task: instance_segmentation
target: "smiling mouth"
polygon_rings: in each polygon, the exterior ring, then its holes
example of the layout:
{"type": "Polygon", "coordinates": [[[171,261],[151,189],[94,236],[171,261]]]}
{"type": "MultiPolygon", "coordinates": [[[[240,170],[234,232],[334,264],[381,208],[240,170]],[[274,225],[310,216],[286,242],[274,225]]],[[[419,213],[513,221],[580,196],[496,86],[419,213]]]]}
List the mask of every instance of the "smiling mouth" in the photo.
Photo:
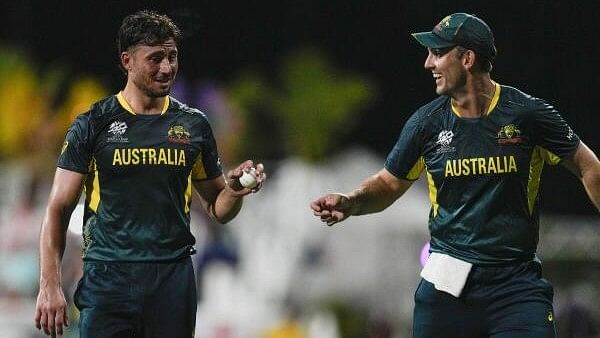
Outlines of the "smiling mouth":
{"type": "Polygon", "coordinates": [[[172,80],[169,78],[165,79],[156,79],[155,81],[162,84],[166,84],[170,82],[172,80]]]}

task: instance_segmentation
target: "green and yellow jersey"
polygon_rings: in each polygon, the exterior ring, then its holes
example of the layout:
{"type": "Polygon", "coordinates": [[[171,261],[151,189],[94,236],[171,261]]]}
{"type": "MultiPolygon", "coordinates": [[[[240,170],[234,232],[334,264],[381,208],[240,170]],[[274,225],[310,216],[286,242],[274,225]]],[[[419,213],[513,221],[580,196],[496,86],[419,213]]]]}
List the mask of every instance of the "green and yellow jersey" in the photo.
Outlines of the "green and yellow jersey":
{"type": "Polygon", "coordinates": [[[429,188],[429,195],[432,205],[429,217],[432,251],[444,253],[475,264],[489,265],[533,259],[537,247],[539,230],[539,183],[544,163],[554,165],[575,152],[580,140],[554,108],[541,100],[530,96],[514,88],[495,84],[496,88],[494,97],[486,114],[479,118],[462,118],[449,97],[441,96],[417,110],[404,127],[396,144],[385,162],[385,168],[398,178],[416,180],[425,170],[429,188]]]}
{"type": "Polygon", "coordinates": [[[77,117],[67,133],[65,142],[57,166],[64,169],[86,174],[85,189],[86,193],[83,231],[84,243],[83,254],[84,260],[121,261],[167,261],[179,259],[193,253],[194,238],[189,229],[192,180],[211,179],[223,174],[211,128],[204,114],[167,96],[162,114],[152,115],[136,115],[120,93],[95,103],[89,111],[77,117]]]}

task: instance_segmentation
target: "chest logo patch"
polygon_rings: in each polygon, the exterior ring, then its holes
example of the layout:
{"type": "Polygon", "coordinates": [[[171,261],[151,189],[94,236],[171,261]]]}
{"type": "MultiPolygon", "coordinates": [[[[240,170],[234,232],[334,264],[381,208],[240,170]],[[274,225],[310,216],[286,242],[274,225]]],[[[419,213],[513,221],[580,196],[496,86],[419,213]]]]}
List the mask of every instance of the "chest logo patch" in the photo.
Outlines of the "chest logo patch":
{"type": "Polygon", "coordinates": [[[504,126],[500,128],[500,130],[497,135],[497,140],[498,144],[519,144],[522,142],[520,129],[513,124],[509,124],[504,126]]]}
{"type": "Polygon", "coordinates": [[[121,121],[114,121],[116,122],[112,122],[110,126],[109,125],[108,133],[113,135],[107,138],[108,143],[109,142],[122,143],[127,143],[129,142],[128,138],[122,136],[125,134],[125,133],[128,127],[126,123],[121,121]]]}
{"type": "Polygon", "coordinates": [[[191,134],[184,128],[184,126],[178,124],[174,124],[169,127],[168,132],[168,141],[172,143],[192,144],[191,143],[190,138],[191,134]]]}
{"type": "Polygon", "coordinates": [[[450,146],[450,144],[452,141],[454,134],[451,130],[442,130],[439,134],[437,139],[436,144],[440,146],[436,151],[436,153],[444,153],[451,152],[455,151],[455,148],[450,146]]]}

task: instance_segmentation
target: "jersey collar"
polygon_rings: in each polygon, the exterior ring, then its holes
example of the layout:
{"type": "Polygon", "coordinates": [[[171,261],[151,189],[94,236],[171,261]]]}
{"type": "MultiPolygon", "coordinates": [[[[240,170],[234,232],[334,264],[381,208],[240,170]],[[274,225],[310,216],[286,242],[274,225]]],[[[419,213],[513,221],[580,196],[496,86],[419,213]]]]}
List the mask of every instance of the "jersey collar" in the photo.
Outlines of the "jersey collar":
{"type": "MultiPolygon", "coordinates": [[[[123,108],[129,112],[134,115],[137,115],[133,110],[123,95],[123,91],[120,91],[116,96],[117,99],[120,104],[123,108]]],[[[168,95],[165,98],[164,104],[161,110],[161,115],[165,113],[166,112],[168,108],[170,103],[170,99],[168,95]]]]}
{"type": "MultiPolygon", "coordinates": [[[[501,87],[497,82],[492,81],[495,87],[494,94],[491,101],[489,106],[484,116],[488,116],[496,106],[498,102],[500,97],[501,87]]],[[[454,102],[451,98],[451,108],[454,114],[458,116],[458,117],[462,117],[460,113],[456,108],[454,104],[454,102]]]]}

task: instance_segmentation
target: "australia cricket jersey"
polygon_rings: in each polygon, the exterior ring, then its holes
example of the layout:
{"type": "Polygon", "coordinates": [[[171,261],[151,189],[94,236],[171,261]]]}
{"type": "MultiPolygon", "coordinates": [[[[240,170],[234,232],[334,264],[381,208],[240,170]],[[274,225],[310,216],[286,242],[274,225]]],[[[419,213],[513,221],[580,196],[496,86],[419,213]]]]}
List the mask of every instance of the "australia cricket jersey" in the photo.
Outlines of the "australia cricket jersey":
{"type": "Polygon", "coordinates": [[[215,141],[209,124],[204,114],[167,96],[161,115],[136,115],[120,93],[95,103],[88,112],[78,116],[68,131],[57,166],[61,168],[86,174],[85,191],[86,195],[83,234],[84,241],[83,256],[85,260],[122,261],[166,261],[178,259],[192,254],[195,240],[189,229],[192,180],[201,180],[214,178],[222,174],[215,141]]]}
{"type": "Polygon", "coordinates": [[[540,176],[545,162],[553,166],[574,153],[579,143],[579,139],[554,108],[541,100],[530,96],[514,88],[495,84],[495,93],[487,113],[479,118],[463,118],[453,106],[451,98],[443,95],[422,107],[408,120],[396,144],[385,162],[385,169],[401,179],[416,180],[425,170],[429,188],[429,195],[432,205],[429,217],[432,251],[444,253],[475,264],[488,265],[532,259],[538,243],[539,218],[538,213],[539,204],[538,195],[540,176]]]}

